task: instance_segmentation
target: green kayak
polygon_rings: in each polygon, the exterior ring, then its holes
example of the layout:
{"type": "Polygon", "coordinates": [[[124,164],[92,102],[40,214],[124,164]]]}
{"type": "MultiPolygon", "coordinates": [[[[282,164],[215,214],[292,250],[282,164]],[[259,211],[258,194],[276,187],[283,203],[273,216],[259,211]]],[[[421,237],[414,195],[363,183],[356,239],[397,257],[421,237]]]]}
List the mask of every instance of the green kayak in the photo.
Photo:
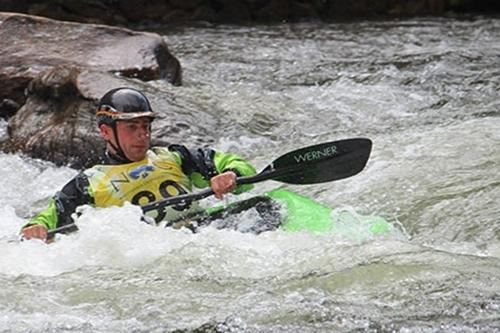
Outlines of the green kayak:
{"type": "Polygon", "coordinates": [[[274,230],[279,228],[287,232],[306,231],[318,233],[337,233],[344,234],[348,229],[358,233],[361,227],[367,233],[376,234],[390,233],[393,226],[380,216],[361,215],[350,209],[333,209],[299,194],[283,189],[276,189],[263,195],[232,203],[228,205],[209,208],[202,212],[180,221],[168,224],[174,228],[184,226],[190,227],[194,231],[199,227],[210,225],[220,229],[232,229],[244,232],[261,233],[259,232],[274,230]]]}
{"type": "Polygon", "coordinates": [[[352,210],[334,210],[299,194],[282,189],[278,189],[267,193],[269,197],[276,200],[285,206],[288,213],[282,223],[282,229],[288,231],[298,231],[305,230],[315,232],[329,232],[337,230],[335,223],[360,223],[369,227],[369,231],[374,234],[383,233],[388,233],[391,229],[391,225],[384,219],[377,216],[361,215],[356,213],[352,210]]]}
{"type": "MultiPolygon", "coordinates": [[[[283,189],[276,189],[259,196],[235,202],[225,206],[219,206],[208,208],[160,225],[165,227],[180,228],[185,227],[195,232],[208,225],[221,229],[230,229],[257,234],[266,231],[280,229],[289,232],[307,231],[317,233],[329,233],[347,236],[352,239],[362,239],[373,235],[390,233],[394,230],[394,226],[381,217],[377,216],[359,214],[352,209],[333,209],[299,194],[283,189]]],[[[78,230],[76,224],[71,224],[49,231],[50,238],[57,233],[66,233],[78,230]]]]}

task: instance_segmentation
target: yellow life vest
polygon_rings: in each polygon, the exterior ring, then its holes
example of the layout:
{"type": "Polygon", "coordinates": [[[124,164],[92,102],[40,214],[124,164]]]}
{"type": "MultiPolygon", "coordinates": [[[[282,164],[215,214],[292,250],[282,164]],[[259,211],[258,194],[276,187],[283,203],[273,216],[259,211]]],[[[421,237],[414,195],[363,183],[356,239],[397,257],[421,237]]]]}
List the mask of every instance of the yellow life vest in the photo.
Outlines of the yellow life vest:
{"type": "MultiPolygon", "coordinates": [[[[190,179],[183,172],[174,154],[166,149],[159,149],[154,151],[150,150],[142,161],[118,165],[97,165],[84,172],[89,180],[90,187],[89,191],[93,198],[96,207],[122,206],[126,201],[136,205],[142,205],[165,198],[188,193],[192,188],[190,179]]],[[[164,211],[148,213],[157,223],[165,219],[169,221],[177,219],[198,207],[192,204],[188,209],[184,206],[167,207],[164,211]]]]}

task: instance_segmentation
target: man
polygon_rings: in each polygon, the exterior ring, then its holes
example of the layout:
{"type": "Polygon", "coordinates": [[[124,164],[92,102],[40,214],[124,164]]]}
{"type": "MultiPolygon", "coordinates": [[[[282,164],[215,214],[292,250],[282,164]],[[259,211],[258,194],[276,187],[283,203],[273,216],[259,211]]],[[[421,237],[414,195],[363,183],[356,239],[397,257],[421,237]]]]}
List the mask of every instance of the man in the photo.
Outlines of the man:
{"type": "MultiPolygon", "coordinates": [[[[145,95],[139,91],[131,88],[117,88],[106,93],[101,99],[96,113],[100,134],[106,143],[105,163],[98,165],[79,173],[56,194],[47,208],[32,219],[22,228],[21,233],[24,239],[38,238],[47,241],[47,231],[59,227],[73,223],[72,215],[79,206],[88,204],[97,207],[121,206],[126,202],[141,205],[164,198],[191,192],[193,186],[200,188],[211,186],[217,198],[221,199],[223,195],[230,192],[239,193],[249,189],[251,185],[236,186],[236,177],[256,174],[254,167],[236,155],[219,152],[209,149],[188,150],[184,145],[172,145],[167,148],[161,147],[150,147],[151,135],[151,123],[156,115],[145,95]]],[[[157,213],[154,217],[156,222],[177,218],[190,207],[176,206],[157,213]]]]}

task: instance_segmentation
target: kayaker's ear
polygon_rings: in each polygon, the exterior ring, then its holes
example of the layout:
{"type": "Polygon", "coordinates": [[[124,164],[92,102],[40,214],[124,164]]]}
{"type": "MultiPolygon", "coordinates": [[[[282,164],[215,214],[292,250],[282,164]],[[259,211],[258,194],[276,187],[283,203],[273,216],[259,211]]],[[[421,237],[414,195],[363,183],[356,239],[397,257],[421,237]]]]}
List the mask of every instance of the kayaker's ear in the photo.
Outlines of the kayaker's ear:
{"type": "Polygon", "coordinates": [[[113,128],[110,126],[106,124],[101,124],[99,127],[101,138],[102,136],[105,141],[110,141],[113,137],[113,128]]]}

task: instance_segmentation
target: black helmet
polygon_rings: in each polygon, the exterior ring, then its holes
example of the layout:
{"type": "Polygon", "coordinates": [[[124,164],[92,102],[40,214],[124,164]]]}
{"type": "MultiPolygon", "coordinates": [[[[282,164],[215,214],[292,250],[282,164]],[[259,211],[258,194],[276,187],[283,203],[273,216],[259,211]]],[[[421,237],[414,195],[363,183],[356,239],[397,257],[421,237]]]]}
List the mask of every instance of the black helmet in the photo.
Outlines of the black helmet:
{"type": "Polygon", "coordinates": [[[109,91],[103,96],[99,102],[98,108],[96,113],[98,125],[104,124],[113,125],[118,120],[125,120],[143,117],[149,117],[152,121],[155,117],[157,115],[153,112],[149,102],[145,95],[141,92],[132,88],[121,87],[109,91]]]}

